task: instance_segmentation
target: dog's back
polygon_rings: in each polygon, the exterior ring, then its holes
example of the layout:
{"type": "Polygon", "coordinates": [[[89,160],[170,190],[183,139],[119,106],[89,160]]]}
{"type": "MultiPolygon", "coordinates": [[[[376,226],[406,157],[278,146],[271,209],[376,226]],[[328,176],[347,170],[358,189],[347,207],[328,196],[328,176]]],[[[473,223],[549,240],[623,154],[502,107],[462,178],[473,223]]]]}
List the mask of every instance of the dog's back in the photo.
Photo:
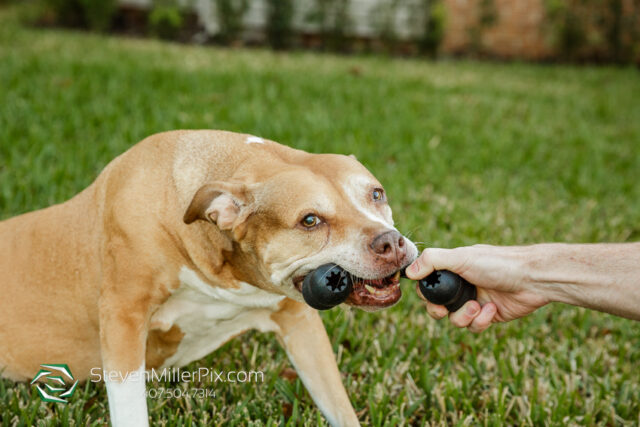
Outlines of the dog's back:
{"type": "MultiPolygon", "coordinates": [[[[94,242],[82,240],[93,233],[81,232],[79,228],[93,226],[84,216],[86,212],[81,207],[91,195],[90,191],[86,191],[65,203],[15,217],[0,223],[0,288],[3,296],[0,300],[0,364],[4,369],[3,376],[20,380],[27,379],[32,373],[33,368],[43,363],[63,363],[79,340],[87,345],[99,346],[97,310],[87,306],[87,301],[98,301],[98,289],[95,283],[96,272],[94,266],[86,262],[87,257],[95,256],[94,242]],[[79,323],[85,327],[78,328],[79,323]]],[[[77,367],[86,364],[97,366],[95,360],[76,361],[77,367]]]]}
{"type": "MultiPolygon", "coordinates": [[[[154,135],[142,141],[108,164],[92,184],[73,198],[63,203],[8,219],[0,223],[0,375],[15,380],[30,380],[41,363],[67,363],[80,379],[85,377],[92,367],[101,367],[99,331],[99,301],[104,262],[113,240],[124,239],[124,244],[156,248],[149,256],[165,256],[178,250],[172,241],[147,241],[147,236],[166,235],[156,231],[161,226],[168,230],[186,226],[182,223],[183,207],[187,200],[178,201],[177,187],[190,188],[199,184],[207,174],[225,175],[238,166],[240,152],[245,146],[243,136],[227,132],[209,131],[174,131],[154,135]],[[161,224],[162,218],[176,218],[175,224],[161,224]],[[72,351],[80,347],[84,351],[72,351]],[[169,209],[176,210],[167,215],[169,209]]],[[[280,150],[295,151],[284,147],[273,147],[280,150]]]]}

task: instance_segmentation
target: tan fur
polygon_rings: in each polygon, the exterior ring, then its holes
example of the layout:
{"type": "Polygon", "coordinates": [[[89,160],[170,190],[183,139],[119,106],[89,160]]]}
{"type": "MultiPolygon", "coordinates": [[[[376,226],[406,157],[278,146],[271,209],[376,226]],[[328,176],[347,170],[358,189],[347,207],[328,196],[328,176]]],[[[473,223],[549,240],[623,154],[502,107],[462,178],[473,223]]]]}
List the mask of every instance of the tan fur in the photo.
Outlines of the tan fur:
{"type": "Polygon", "coordinates": [[[357,425],[358,421],[353,412],[347,395],[343,387],[335,387],[336,384],[341,384],[341,375],[335,364],[335,359],[330,342],[318,313],[304,304],[287,299],[282,304],[280,310],[272,315],[275,322],[281,326],[277,334],[279,341],[286,350],[291,359],[297,361],[295,367],[301,379],[323,412],[327,413],[327,407],[334,408],[336,413],[344,415],[343,419],[331,420],[333,425],[357,425]]]}
{"type": "MultiPolygon", "coordinates": [[[[326,335],[316,311],[289,298],[301,300],[283,266],[293,265],[295,260],[310,257],[341,241],[355,241],[363,246],[380,231],[380,224],[360,216],[340,183],[356,173],[379,185],[363,166],[348,156],[310,154],[271,142],[246,144],[248,135],[217,131],[176,131],[150,136],[110,163],[88,188],[65,203],[0,222],[0,366],[3,376],[20,381],[32,378],[41,363],[67,363],[78,380],[86,379],[93,367],[127,372],[136,370],[146,361],[146,367],[159,366],[174,353],[183,336],[176,325],[151,325],[152,316],[180,285],[178,278],[182,266],[196,272],[203,281],[217,288],[236,289],[241,281],[287,297],[272,318],[279,328],[276,332],[290,356],[308,360],[298,367],[311,377],[320,375],[313,365],[320,364],[326,371],[327,378],[313,378],[312,385],[326,405],[335,405],[348,424],[357,424],[344,391],[326,335]],[[215,227],[216,218],[205,211],[220,194],[237,194],[241,187],[243,197],[222,214],[238,219],[226,227],[215,227]],[[298,221],[311,209],[324,215],[326,222],[312,232],[302,229],[298,221]]],[[[392,267],[373,257],[361,260],[354,254],[351,268],[362,273],[391,271],[392,267]]],[[[376,214],[391,222],[389,206],[371,206],[376,214]]]]}
{"type": "Polygon", "coordinates": [[[162,331],[151,328],[148,333],[145,359],[147,368],[158,368],[162,366],[166,359],[173,355],[177,350],[179,344],[184,336],[184,334],[177,325],[172,325],[168,331],[162,331]]]}

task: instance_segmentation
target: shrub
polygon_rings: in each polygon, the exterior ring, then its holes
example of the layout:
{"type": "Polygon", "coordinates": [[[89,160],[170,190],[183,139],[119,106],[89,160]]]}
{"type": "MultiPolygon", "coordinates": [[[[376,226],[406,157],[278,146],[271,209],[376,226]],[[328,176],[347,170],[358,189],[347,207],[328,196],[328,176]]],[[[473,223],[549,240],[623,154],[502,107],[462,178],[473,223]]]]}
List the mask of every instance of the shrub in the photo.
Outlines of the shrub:
{"type": "Polygon", "coordinates": [[[476,8],[477,18],[474,23],[467,28],[469,43],[467,47],[469,53],[475,56],[485,54],[484,35],[486,30],[494,25],[498,22],[499,16],[494,0],[481,0],[477,3],[476,8]]]}
{"type": "Polygon", "coordinates": [[[243,28],[243,19],[249,7],[249,0],[215,0],[217,12],[217,19],[219,27],[219,39],[224,43],[230,43],[237,40],[243,28]]]}
{"type": "Polygon", "coordinates": [[[293,21],[294,11],[293,0],[267,0],[267,35],[269,43],[273,49],[281,49],[290,47],[291,43],[291,38],[293,31],[293,21]]]}
{"type": "Polygon", "coordinates": [[[178,36],[183,26],[184,22],[183,14],[175,1],[168,0],[162,1],[156,0],[148,18],[148,25],[150,33],[158,37],[165,39],[176,39],[178,36]]]}
{"type": "Polygon", "coordinates": [[[314,0],[314,5],[307,17],[308,21],[314,23],[318,26],[324,49],[337,50],[347,50],[347,40],[350,28],[352,24],[350,12],[350,0],[314,0]]]}
{"type": "Polygon", "coordinates": [[[495,5],[494,0],[480,0],[478,5],[479,25],[483,28],[491,27],[497,23],[498,19],[498,13],[495,5]]]}
{"type": "Polygon", "coordinates": [[[627,2],[628,9],[625,10],[625,5],[622,0],[608,0],[608,19],[606,23],[605,36],[611,52],[611,60],[620,63],[630,63],[636,60],[640,60],[640,1],[636,0],[631,2],[627,2]]]}
{"type": "Polygon", "coordinates": [[[558,0],[546,0],[547,21],[551,35],[551,44],[563,58],[571,60],[582,60],[586,59],[622,63],[627,63],[637,60],[640,47],[640,1],[634,0],[625,2],[621,0],[586,1],[572,0],[566,1],[558,0]]]}
{"type": "Polygon", "coordinates": [[[95,31],[105,31],[109,29],[117,7],[116,0],[44,0],[45,9],[53,15],[54,22],[60,25],[69,26],[80,26],[89,28],[95,31]]]}
{"type": "Polygon", "coordinates": [[[111,23],[117,7],[116,0],[80,0],[82,7],[85,21],[89,28],[95,31],[106,31],[111,27],[111,23]]]}
{"type": "Polygon", "coordinates": [[[402,0],[385,0],[380,2],[372,9],[371,13],[370,20],[379,38],[389,51],[394,51],[398,38],[396,23],[396,18],[398,11],[402,6],[402,0]]]}
{"type": "Polygon", "coordinates": [[[54,23],[65,26],[84,26],[84,20],[82,4],[77,0],[43,0],[45,14],[50,13],[54,23]]]}
{"type": "Polygon", "coordinates": [[[577,56],[585,41],[585,35],[583,26],[575,12],[568,3],[561,0],[552,0],[547,2],[547,17],[552,28],[552,43],[563,57],[573,59],[577,56]]]}
{"type": "Polygon", "coordinates": [[[418,46],[421,53],[433,57],[437,55],[440,46],[444,37],[444,33],[446,14],[444,6],[441,1],[427,0],[423,0],[422,4],[423,28],[421,37],[418,40],[418,46]]]}

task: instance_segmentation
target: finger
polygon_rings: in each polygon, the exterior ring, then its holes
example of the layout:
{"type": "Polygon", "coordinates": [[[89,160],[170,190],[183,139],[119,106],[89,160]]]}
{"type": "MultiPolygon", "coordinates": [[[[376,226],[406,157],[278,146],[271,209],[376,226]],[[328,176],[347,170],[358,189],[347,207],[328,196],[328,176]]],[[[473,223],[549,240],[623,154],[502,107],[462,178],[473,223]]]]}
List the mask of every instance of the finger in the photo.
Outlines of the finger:
{"type": "Polygon", "coordinates": [[[415,285],[416,291],[417,293],[420,298],[424,301],[428,301],[421,291],[420,288],[419,284],[417,281],[415,285]]]}
{"type": "Polygon", "coordinates": [[[449,314],[449,318],[452,324],[457,327],[461,328],[469,326],[476,317],[480,313],[481,309],[480,304],[476,300],[472,300],[466,302],[460,309],[455,312],[449,314]]]}
{"type": "Polygon", "coordinates": [[[497,308],[495,304],[490,302],[482,306],[480,313],[476,316],[468,327],[469,330],[474,333],[479,333],[487,329],[493,322],[493,320],[497,311],[497,308]]]}
{"type": "Polygon", "coordinates": [[[453,251],[449,249],[429,248],[424,250],[420,256],[407,268],[406,273],[407,277],[413,280],[417,280],[427,276],[436,269],[446,269],[446,256],[453,251]]]}
{"type": "Polygon", "coordinates": [[[439,320],[447,316],[449,313],[445,306],[433,304],[434,303],[427,302],[426,305],[427,312],[430,316],[436,320],[439,320]]]}

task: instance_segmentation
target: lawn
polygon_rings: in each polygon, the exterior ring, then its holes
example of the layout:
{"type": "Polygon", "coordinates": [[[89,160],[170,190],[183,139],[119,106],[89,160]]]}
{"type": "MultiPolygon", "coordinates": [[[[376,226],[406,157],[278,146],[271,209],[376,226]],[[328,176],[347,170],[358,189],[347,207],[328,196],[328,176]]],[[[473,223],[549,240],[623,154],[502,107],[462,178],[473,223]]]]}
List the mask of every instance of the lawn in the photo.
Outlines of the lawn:
{"type": "MultiPolygon", "coordinates": [[[[508,245],[552,241],[581,242],[636,241],[640,239],[640,73],[635,69],[450,61],[433,62],[372,57],[354,57],[186,46],[149,40],[125,39],[67,31],[28,28],[17,23],[15,8],[0,8],[0,220],[63,201],[86,187],[110,160],[149,134],[179,128],[215,128],[250,133],[313,152],[353,153],[385,184],[399,229],[424,246],[450,247],[480,243],[508,245]]],[[[549,306],[522,320],[495,326],[478,336],[429,319],[409,283],[400,304],[376,314],[338,308],[322,314],[352,401],[363,425],[571,425],[632,425],[640,423],[640,323],[567,306],[549,306]]],[[[272,334],[247,333],[194,365],[226,370],[251,369],[265,372],[264,383],[214,384],[216,398],[149,399],[149,410],[155,425],[249,424],[260,425],[325,423],[300,381],[280,373],[291,366],[272,334]]],[[[28,385],[0,380],[0,424],[104,424],[109,420],[104,385],[84,385],[67,405],[44,404],[28,385]]],[[[163,384],[171,389],[185,385],[163,384]]]]}

